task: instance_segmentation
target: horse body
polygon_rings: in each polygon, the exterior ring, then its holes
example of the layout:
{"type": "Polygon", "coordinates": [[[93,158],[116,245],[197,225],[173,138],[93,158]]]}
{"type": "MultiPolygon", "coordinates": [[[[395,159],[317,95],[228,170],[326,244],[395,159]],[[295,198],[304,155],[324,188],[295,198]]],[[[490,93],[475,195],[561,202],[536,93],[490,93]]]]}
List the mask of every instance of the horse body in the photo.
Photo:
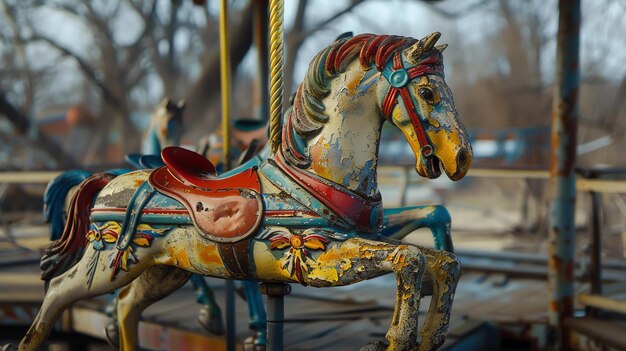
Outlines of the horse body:
{"type": "MultiPolygon", "coordinates": [[[[416,171],[424,177],[435,178],[444,170],[451,179],[457,180],[465,175],[471,162],[471,151],[465,130],[458,120],[450,92],[442,77],[441,48],[434,48],[438,33],[418,41],[400,37],[364,35],[338,41],[314,57],[307,77],[298,90],[293,109],[286,114],[280,151],[252,170],[260,185],[258,191],[263,199],[263,219],[252,235],[223,241],[207,237],[206,228],[199,229],[190,218],[190,207],[183,211],[180,203],[160,194],[150,197],[149,174],[146,170],[116,177],[97,196],[88,235],[89,245],[77,265],[52,280],[41,310],[20,346],[21,350],[36,349],[47,335],[53,320],[65,306],[79,299],[111,291],[132,282],[122,290],[118,307],[121,329],[121,348],[133,350],[136,342],[136,322],[145,307],[177,288],[189,278],[189,272],[227,279],[293,282],[316,287],[347,285],[387,273],[395,273],[397,280],[397,297],[392,324],[386,336],[389,350],[434,349],[444,342],[455,287],[461,272],[458,261],[449,253],[407,245],[382,237],[383,211],[376,179],[377,157],[381,126],[386,119],[401,129],[416,154],[416,171]],[[417,327],[421,282],[425,272],[433,277],[434,295],[422,330],[417,327]],[[118,217],[96,217],[102,208],[126,209],[118,217]],[[151,206],[159,210],[149,214],[151,206]],[[141,301],[138,306],[127,301],[141,301]]],[[[237,217],[237,211],[226,211],[224,207],[210,209],[212,216],[219,209],[223,220],[237,217]]],[[[206,187],[211,187],[211,177],[205,178],[206,187]]],[[[162,172],[178,173],[171,168],[162,172]]],[[[198,190],[190,184],[190,192],[198,190]]],[[[204,210],[200,203],[195,210],[204,210]]]]}

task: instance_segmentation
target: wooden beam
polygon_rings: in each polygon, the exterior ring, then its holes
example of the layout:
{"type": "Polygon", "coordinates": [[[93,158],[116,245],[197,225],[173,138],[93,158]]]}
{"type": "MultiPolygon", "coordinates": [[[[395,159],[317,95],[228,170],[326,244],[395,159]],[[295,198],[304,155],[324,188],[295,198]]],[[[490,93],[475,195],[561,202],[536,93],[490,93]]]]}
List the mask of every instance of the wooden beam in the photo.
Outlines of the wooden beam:
{"type": "Polygon", "coordinates": [[[26,184],[31,183],[40,184],[44,184],[49,182],[56,177],[62,173],[58,171],[46,171],[44,172],[0,172],[0,184],[26,184]]]}
{"type": "Polygon", "coordinates": [[[614,299],[606,296],[589,294],[578,294],[578,301],[584,305],[592,308],[624,314],[626,314],[626,301],[614,299]]]}

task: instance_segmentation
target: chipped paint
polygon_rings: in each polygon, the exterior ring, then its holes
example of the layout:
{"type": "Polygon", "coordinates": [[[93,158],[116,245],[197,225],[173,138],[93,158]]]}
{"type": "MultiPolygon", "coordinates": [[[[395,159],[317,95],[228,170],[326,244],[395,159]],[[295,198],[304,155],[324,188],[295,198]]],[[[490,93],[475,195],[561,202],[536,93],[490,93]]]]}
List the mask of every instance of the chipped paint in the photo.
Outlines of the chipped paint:
{"type": "MultiPolygon", "coordinates": [[[[377,62],[391,43],[399,43],[390,52],[420,70],[428,65],[421,60],[441,59],[441,49],[433,47],[439,35],[434,34],[418,41],[406,38],[361,36],[340,40],[332,45],[333,55],[328,48],[316,56],[307,79],[299,88],[292,111],[287,118],[297,136],[294,143],[304,142],[306,146],[305,155],[299,155],[292,139],[282,140],[281,151],[259,164],[258,181],[265,196],[259,196],[259,214],[274,218],[274,224],[264,221],[251,236],[237,242],[223,242],[205,235],[199,226],[177,222],[168,234],[144,247],[130,247],[137,261],[112,281],[103,280],[98,269],[90,285],[93,291],[111,291],[125,285],[156,263],[169,264],[195,273],[229,279],[245,277],[263,281],[297,282],[317,287],[337,286],[351,284],[387,273],[394,273],[397,279],[397,300],[391,325],[386,336],[392,350],[435,349],[443,342],[448,326],[451,305],[460,271],[457,259],[448,253],[405,245],[381,236],[382,208],[376,182],[377,155],[381,129],[386,117],[381,114],[381,99],[391,84],[379,73],[386,62],[377,62]],[[434,278],[436,289],[422,329],[417,329],[422,280],[427,269],[434,278]],[[375,45],[369,50],[357,50],[367,44],[375,45]],[[290,224],[281,228],[275,225],[281,221],[290,224]],[[366,87],[356,82],[368,81],[366,87]],[[333,57],[332,66],[326,59],[333,57]],[[277,206],[268,209],[262,205],[277,206]]],[[[411,106],[416,106],[423,124],[407,123],[408,118],[415,122],[415,112],[408,116],[404,104],[397,104],[392,118],[412,144],[417,137],[416,128],[425,130],[431,140],[435,157],[422,159],[422,150],[415,147],[418,172],[431,178],[437,173],[434,158],[441,160],[449,177],[456,180],[464,175],[471,162],[471,149],[465,148],[466,134],[458,119],[449,89],[443,80],[442,67],[436,66],[423,77],[408,82],[411,106]],[[419,93],[420,84],[436,91],[431,103],[426,103],[419,93]],[[463,165],[458,164],[460,155],[464,155],[463,165]]],[[[101,192],[95,202],[97,208],[125,208],[140,183],[146,180],[148,173],[140,171],[118,177],[101,192]]],[[[39,316],[21,348],[38,348],[56,309],[45,309],[53,314],[39,316]]],[[[91,245],[74,269],[75,275],[68,274],[64,279],[81,279],[88,268],[85,263],[96,257],[94,265],[102,270],[104,257],[91,245]]],[[[186,207],[190,216],[195,212],[205,213],[209,203],[203,198],[186,207]]],[[[176,203],[160,199],[152,203],[167,206],[167,217],[175,213],[176,203]]],[[[127,329],[121,342],[132,350],[133,332],[127,329]]],[[[48,297],[73,295],[57,293],[58,287],[54,280],[48,297]]],[[[204,188],[189,186],[182,191],[202,193],[204,188]]],[[[421,209],[406,209],[405,216],[417,215],[421,209]]],[[[160,172],[176,173],[174,169],[161,168],[160,172]]],[[[283,138],[289,135],[291,128],[284,128],[283,138]]],[[[225,206],[229,216],[235,207],[225,206]]]]}

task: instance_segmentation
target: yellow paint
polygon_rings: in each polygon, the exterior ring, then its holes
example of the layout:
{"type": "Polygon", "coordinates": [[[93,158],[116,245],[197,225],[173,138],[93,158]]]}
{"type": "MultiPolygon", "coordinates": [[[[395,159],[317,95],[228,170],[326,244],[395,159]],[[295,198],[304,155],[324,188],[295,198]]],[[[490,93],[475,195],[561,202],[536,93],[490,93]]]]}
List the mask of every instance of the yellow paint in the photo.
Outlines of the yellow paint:
{"type": "Polygon", "coordinates": [[[216,246],[210,246],[198,244],[197,247],[199,257],[204,263],[211,264],[223,265],[223,262],[220,257],[216,246]]]}
{"type": "Polygon", "coordinates": [[[253,248],[254,262],[258,278],[270,280],[279,280],[294,281],[286,270],[282,270],[280,266],[281,264],[281,260],[277,260],[271,252],[267,244],[263,242],[255,242],[253,248]]]}
{"type": "Polygon", "coordinates": [[[173,261],[173,264],[181,268],[190,268],[192,267],[188,257],[187,252],[182,249],[173,246],[169,246],[168,248],[168,252],[173,261]]]}
{"type": "Polygon", "coordinates": [[[183,249],[178,252],[177,261],[180,263],[182,268],[188,268],[192,266],[189,260],[186,250],[183,249]]]}
{"type": "Polygon", "coordinates": [[[353,265],[351,260],[347,258],[344,258],[339,266],[341,275],[342,275],[347,271],[349,271],[352,267],[353,265]]]}
{"type": "Polygon", "coordinates": [[[356,72],[353,76],[352,74],[351,78],[346,82],[346,86],[348,90],[349,95],[354,95],[357,88],[361,83],[361,81],[365,74],[365,71],[361,70],[356,70],[356,72]]]}

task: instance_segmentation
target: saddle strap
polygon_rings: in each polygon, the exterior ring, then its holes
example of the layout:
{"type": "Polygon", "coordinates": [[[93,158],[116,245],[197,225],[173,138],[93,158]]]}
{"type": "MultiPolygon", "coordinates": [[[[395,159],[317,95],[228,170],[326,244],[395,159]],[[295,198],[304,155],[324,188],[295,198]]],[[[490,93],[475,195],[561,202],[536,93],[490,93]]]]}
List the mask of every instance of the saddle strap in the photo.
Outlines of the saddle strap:
{"type": "Polygon", "coordinates": [[[217,245],[220,256],[223,262],[224,266],[231,275],[238,280],[245,280],[253,278],[253,269],[250,258],[250,238],[233,243],[216,243],[217,245]]]}
{"type": "Polygon", "coordinates": [[[133,195],[127,207],[116,246],[119,252],[125,251],[133,240],[143,209],[156,192],[156,190],[145,180],[137,189],[133,195]]]}

